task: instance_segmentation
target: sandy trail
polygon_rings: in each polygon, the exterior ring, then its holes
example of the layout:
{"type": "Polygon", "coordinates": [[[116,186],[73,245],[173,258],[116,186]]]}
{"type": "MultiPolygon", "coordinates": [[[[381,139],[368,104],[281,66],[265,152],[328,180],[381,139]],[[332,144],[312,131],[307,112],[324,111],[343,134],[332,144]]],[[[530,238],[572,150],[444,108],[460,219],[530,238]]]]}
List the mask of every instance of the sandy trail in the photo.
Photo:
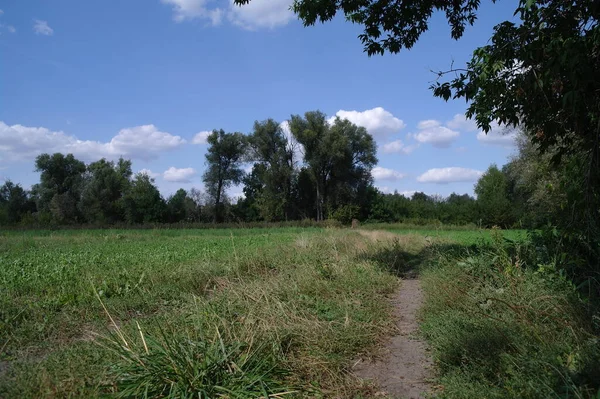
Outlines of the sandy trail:
{"type": "Polygon", "coordinates": [[[381,392],[377,395],[386,395],[392,398],[402,398],[410,399],[425,398],[431,387],[430,381],[432,377],[432,363],[424,342],[417,337],[418,327],[417,313],[423,302],[423,294],[419,279],[412,278],[403,280],[400,288],[393,298],[394,314],[397,320],[398,334],[394,336],[386,343],[382,357],[374,362],[360,361],[354,368],[355,375],[366,380],[374,380],[381,392]]]}

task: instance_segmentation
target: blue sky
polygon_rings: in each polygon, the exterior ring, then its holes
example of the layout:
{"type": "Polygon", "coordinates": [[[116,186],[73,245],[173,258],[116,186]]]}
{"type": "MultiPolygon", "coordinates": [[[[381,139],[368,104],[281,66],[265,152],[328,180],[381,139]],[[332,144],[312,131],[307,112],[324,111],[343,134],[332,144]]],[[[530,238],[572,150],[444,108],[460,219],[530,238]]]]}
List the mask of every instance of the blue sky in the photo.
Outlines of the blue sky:
{"type": "MultiPolygon", "coordinates": [[[[270,118],[283,122],[291,115],[318,109],[331,116],[339,115],[366,127],[377,140],[379,164],[373,173],[377,187],[387,191],[439,193],[472,193],[477,176],[492,163],[504,164],[513,152],[513,135],[502,135],[499,127],[486,137],[462,116],[466,108],[464,101],[444,101],[433,97],[428,87],[435,78],[431,70],[448,69],[452,61],[460,67],[477,46],[485,45],[495,24],[512,17],[516,2],[482,2],[480,17],[460,41],[453,41],[443,15],[433,15],[429,30],[412,50],[395,55],[367,57],[357,36],[362,29],[339,18],[327,24],[304,28],[287,9],[292,0],[252,0],[251,5],[240,9],[231,5],[229,0],[130,0],[126,1],[36,0],[0,0],[0,177],[30,186],[39,180],[34,170],[34,157],[43,152],[71,152],[84,161],[123,156],[132,159],[134,172],[144,170],[153,175],[165,196],[181,188],[202,187],[201,176],[205,168],[203,132],[214,128],[249,133],[255,120],[270,118]]],[[[239,187],[232,190],[233,195],[242,191],[239,187]]]]}

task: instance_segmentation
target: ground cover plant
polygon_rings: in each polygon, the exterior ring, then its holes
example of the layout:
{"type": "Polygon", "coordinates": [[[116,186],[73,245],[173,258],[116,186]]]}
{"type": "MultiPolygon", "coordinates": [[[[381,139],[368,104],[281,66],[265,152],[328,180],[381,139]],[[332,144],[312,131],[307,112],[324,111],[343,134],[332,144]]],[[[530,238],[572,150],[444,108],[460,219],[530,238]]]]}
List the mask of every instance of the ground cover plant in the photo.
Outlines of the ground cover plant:
{"type": "Polygon", "coordinates": [[[498,398],[596,398],[600,393],[600,323],[596,309],[577,288],[556,266],[556,262],[539,263],[539,250],[526,240],[516,242],[502,238],[501,231],[491,232],[491,242],[472,246],[458,244],[438,243],[428,248],[428,266],[423,269],[422,279],[427,298],[422,313],[423,317],[422,332],[431,345],[438,372],[439,398],[470,398],[475,397],[498,398]]]}
{"type": "Polygon", "coordinates": [[[417,253],[426,243],[421,236],[408,236],[394,243],[389,234],[364,235],[347,229],[272,229],[77,231],[6,233],[0,238],[0,349],[0,397],[92,397],[105,395],[128,397],[265,397],[269,394],[292,397],[353,397],[358,391],[368,395],[370,387],[348,373],[351,359],[374,348],[379,338],[394,330],[386,297],[398,287],[398,278],[371,256],[386,247],[417,253]]]}

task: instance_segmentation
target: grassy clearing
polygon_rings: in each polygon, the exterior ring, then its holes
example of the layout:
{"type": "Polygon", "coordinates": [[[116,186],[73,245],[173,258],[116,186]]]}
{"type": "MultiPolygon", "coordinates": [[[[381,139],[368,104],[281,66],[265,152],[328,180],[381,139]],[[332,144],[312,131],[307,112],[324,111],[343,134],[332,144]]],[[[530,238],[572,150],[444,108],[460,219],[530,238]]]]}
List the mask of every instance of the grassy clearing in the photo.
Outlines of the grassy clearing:
{"type": "MultiPolygon", "coordinates": [[[[464,245],[487,245],[492,243],[492,229],[479,229],[472,226],[443,226],[437,227],[400,224],[373,224],[364,226],[365,229],[382,230],[401,235],[419,235],[424,236],[432,242],[439,242],[454,243],[464,245]]],[[[527,236],[527,230],[522,230],[515,229],[511,230],[502,230],[503,237],[512,241],[523,241],[527,236]]]]}
{"type": "Polygon", "coordinates": [[[509,244],[498,234],[493,237],[491,245],[467,248],[463,245],[438,245],[431,248],[431,265],[422,272],[422,279],[427,298],[423,312],[424,322],[421,329],[430,342],[439,372],[440,398],[597,398],[600,393],[600,342],[598,334],[599,323],[586,310],[586,304],[578,296],[574,287],[549,265],[538,265],[535,261],[535,249],[525,243],[509,244]]]}
{"type": "Polygon", "coordinates": [[[276,393],[280,397],[353,397],[362,391],[367,396],[370,388],[348,374],[348,367],[355,356],[374,347],[378,339],[393,329],[387,297],[399,284],[388,265],[401,265],[394,253],[415,254],[426,244],[422,236],[410,236],[394,240],[390,234],[295,228],[271,230],[83,231],[7,233],[0,240],[0,398],[51,397],[94,397],[108,395],[123,397],[189,397],[258,397],[276,393]]]}

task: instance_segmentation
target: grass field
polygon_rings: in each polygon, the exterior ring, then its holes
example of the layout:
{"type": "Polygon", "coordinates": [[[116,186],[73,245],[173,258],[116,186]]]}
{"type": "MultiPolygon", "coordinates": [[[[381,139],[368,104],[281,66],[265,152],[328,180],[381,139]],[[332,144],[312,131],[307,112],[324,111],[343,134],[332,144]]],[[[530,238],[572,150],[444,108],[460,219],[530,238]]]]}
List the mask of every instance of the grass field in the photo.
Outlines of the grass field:
{"type": "MultiPolygon", "coordinates": [[[[341,395],[368,390],[346,372],[351,359],[371,347],[392,328],[386,296],[396,288],[399,280],[370,256],[390,243],[349,231],[287,228],[283,229],[221,230],[124,230],[5,233],[0,239],[0,366],[0,397],[86,397],[113,394],[135,397],[143,390],[156,397],[172,392],[205,392],[205,396],[253,397],[268,393],[302,392],[287,396],[341,395]],[[235,371],[220,376],[219,372],[235,363],[235,371]]],[[[404,241],[407,250],[416,251],[425,243],[420,237],[404,241]]]]}
{"type": "MultiPolygon", "coordinates": [[[[486,397],[504,397],[510,388],[514,398],[523,392],[539,392],[529,386],[536,380],[535,367],[546,364],[544,385],[555,382],[551,367],[577,371],[582,379],[587,344],[571,301],[569,287],[564,281],[540,279],[538,274],[510,269],[515,263],[514,254],[489,249],[479,255],[466,247],[498,245],[500,234],[487,231],[426,229],[389,225],[385,231],[306,228],[186,230],[104,230],[4,232],[0,236],[0,398],[61,397],[267,397],[313,397],[366,398],[375,395],[374,388],[352,376],[348,368],[359,355],[375,355],[381,339],[393,333],[394,327],[388,296],[399,287],[398,275],[414,266],[422,269],[427,298],[424,314],[424,335],[429,339],[441,373],[442,397],[466,397],[483,389],[478,379],[487,377],[494,388],[486,397]],[[505,324],[505,336],[520,344],[506,343],[486,329],[497,327],[489,317],[480,315],[480,303],[488,299],[489,291],[502,289],[509,296],[500,298],[507,303],[531,307],[536,298],[557,298],[556,311],[570,311],[573,316],[556,320],[515,317],[511,308],[489,306],[505,324]],[[553,334],[539,363],[534,362],[540,334],[553,334]],[[488,350],[501,345],[490,357],[462,351],[458,345],[488,350]],[[497,365],[498,358],[526,371],[523,378],[497,365]],[[512,376],[507,388],[496,378],[499,372],[512,376]],[[476,343],[460,332],[473,331],[476,343]],[[574,334],[560,334],[566,324],[574,334]]],[[[526,237],[523,231],[503,231],[502,236],[516,242],[526,237]]],[[[548,312],[550,308],[542,307],[534,311],[548,312]]]]}

